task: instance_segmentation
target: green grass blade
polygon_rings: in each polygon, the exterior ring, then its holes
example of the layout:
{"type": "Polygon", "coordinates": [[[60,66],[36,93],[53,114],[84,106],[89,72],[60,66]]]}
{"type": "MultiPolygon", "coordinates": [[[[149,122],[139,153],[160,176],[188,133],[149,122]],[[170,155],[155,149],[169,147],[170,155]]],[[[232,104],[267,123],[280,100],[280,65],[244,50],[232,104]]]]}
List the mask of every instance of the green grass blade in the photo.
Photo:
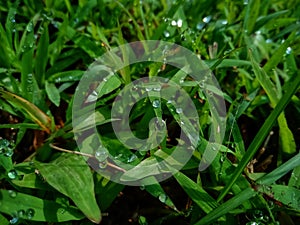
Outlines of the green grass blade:
{"type": "Polygon", "coordinates": [[[246,8],[246,12],[244,20],[244,28],[247,33],[247,34],[251,34],[253,32],[255,24],[259,14],[260,10],[260,0],[250,0],[246,8]]]}
{"type": "Polygon", "coordinates": [[[45,76],[46,68],[48,60],[49,44],[49,38],[48,25],[46,22],[44,25],[44,29],[39,41],[36,52],[35,65],[35,73],[38,78],[39,78],[38,81],[40,88],[43,87],[45,80],[45,76]]]}
{"type": "Polygon", "coordinates": [[[258,184],[263,184],[268,185],[273,183],[289,172],[295,168],[300,166],[300,154],[298,153],[297,155],[290,159],[286,162],[274,170],[258,180],[257,181],[258,184]]]}
{"type": "MultiPolygon", "coordinates": [[[[263,88],[267,94],[270,100],[273,107],[278,103],[280,94],[278,90],[275,86],[271,81],[269,77],[263,68],[262,69],[254,59],[251,52],[250,51],[250,56],[254,71],[256,77],[263,88]]],[[[296,146],[294,138],[292,133],[288,126],[284,113],[283,111],[279,116],[278,118],[278,122],[280,130],[279,132],[280,136],[280,141],[283,153],[288,156],[294,154],[296,151],[296,146]]]]}
{"type": "Polygon", "coordinates": [[[272,68],[274,68],[281,62],[282,58],[285,53],[287,48],[291,45],[291,43],[295,41],[295,38],[296,32],[294,32],[289,35],[289,36],[284,42],[284,43],[280,45],[278,49],[274,52],[272,56],[264,66],[263,68],[267,74],[272,68]]]}
{"type": "Polygon", "coordinates": [[[214,209],[218,207],[218,203],[198,184],[197,184],[189,178],[179,171],[178,173],[174,174],[174,177],[180,185],[189,196],[205,213],[209,213],[214,209]]]}
{"type": "Polygon", "coordinates": [[[30,102],[25,99],[18,96],[9,92],[2,90],[0,90],[0,97],[4,98],[7,101],[11,104],[20,109],[25,111],[25,115],[27,115],[30,119],[36,123],[41,127],[48,133],[50,133],[51,129],[51,120],[49,116],[47,115],[36,106],[30,102]]]}
{"type": "Polygon", "coordinates": [[[218,201],[222,200],[236,181],[241,174],[248,163],[253,157],[269,133],[271,129],[277,118],[284,109],[297,89],[299,88],[300,82],[300,76],[296,75],[294,80],[285,85],[290,85],[288,90],[287,91],[279,101],[275,108],[271,113],[264,123],[252,142],[251,143],[242,159],[231,178],[230,182],[228,183],[221,193],[218,198],[218,201]]]}
{"type": "Polygon", "coordinates": [[[248,188],[243,191],[226,202],[211,212],[196,223],[193,225],[203,225],[212,224],[210,223],[216,220],[222,216],[228,213],[232,210],[239,206],[245,201],[253,197],[257,194],[252,188],[248,188]]]}

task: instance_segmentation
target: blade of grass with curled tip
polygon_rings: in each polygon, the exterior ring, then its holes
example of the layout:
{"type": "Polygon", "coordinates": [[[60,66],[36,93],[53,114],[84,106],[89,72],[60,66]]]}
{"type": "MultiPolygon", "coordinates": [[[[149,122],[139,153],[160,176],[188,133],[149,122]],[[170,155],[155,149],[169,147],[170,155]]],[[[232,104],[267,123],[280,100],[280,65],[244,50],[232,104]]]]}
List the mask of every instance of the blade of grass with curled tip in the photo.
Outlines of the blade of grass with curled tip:
{"type": "Polygon", "coordinates": [[[25,99],[21,97],[6,91],[0,89],[0,98],[2,98],[9,102],[11,104],[18,108],[23,110],[25,114],[25,116],[27,116],[33,121],[39,125],[42,129],[48,133],[50,133],[52,129],[51,124],[51,120],[49,116],[48,116],[36,106],[30,102],[25,99]]]}
{"type": "Polygon", "coordinates": [[[287,91],[279,101],[275,108],[271,113],[262,126],[252,142],[251,143],[242,159],[231,178],[230,181],[223,190],[219,196],[217,200],[217,201],[221,201],[226,195],[229,191],[234,183],[236,182],[238,178],[242,173],[245,167],[255,154],[269,133],[271,129],[277,118],[281,113],[287,105],[294,94],[299,87],[300,83],[300,77],[298,73],[292,80],[285,84],[284,89],[288,90],[287,91]],[[289,88],[285,88],[285,86],[288,86],[289,88]]]}

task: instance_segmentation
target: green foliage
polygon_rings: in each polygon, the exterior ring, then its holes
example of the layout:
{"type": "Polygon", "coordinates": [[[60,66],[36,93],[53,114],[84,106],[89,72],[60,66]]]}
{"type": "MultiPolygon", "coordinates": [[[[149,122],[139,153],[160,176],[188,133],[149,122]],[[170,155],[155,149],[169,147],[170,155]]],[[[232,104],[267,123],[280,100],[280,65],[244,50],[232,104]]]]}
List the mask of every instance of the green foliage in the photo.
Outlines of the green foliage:
{"type": "MultiPolygon", "coordinates": [[[[138,224],[167,224],[185,220],[184,224],[278,224],[284,214],[289,221],[299,222],[300,210],[299,206],[300,170],[299,150],[300,76],[299,72],[300,38],[300,5],[298,0],[286,1],[262,1],[258,0],[240,1],[185,1],[181,0],[109,1],[105,0],[53,1],[17,0],[16,2],[0,1],[0,183],[0,224],[70,224],[76,221],[80,224],[108,223],[103,215],[107,212],[114,212],[113,208],[122,193],[126,193],[128,187],[113,182],[88,166],[86,160],[93,162],[98,169],[114,167],[110,162],[98,162],[92,151],[80,157],[74,138],[74,131],[88,136],[95,122],[101,140],[111,156],[123,163],[131,165],[132,169],[125,172],[117,168],[122,174],[120,180],[125,181],[134,178],[143,180],[140,192],[149,194],[148,198],[159,203],[161,212],[155,215],[143,214],[143,210],[129,213],[138,224]],[[198,82],[189,77],[182,71],[164,63],[148,62],[127,66],[115,72],[104,82],[91,85],[90,93],[86,93],[87,103],[95,102],[96,110],[87,120],[72,121],[73,96],[78,83],[95,59],[117,46],[139,40],[162,40],[178,44],[196,53],[213,72],[222,90],[206,87],[211,94],[223,96],[228,107],[225,138],[222,144],[209,143],[209,133],[212,128],[213,116],[210,111],[207,97],[200,88],[198,82]],[[159,76],[172,81],[179,85],[192,100],[198,112],[200,128],[199,137],[194,137],[191,144],[197,146],[191,158],[184,167],[165,182],[157,184],[155,176],[162,173],[163,169],[140,171],[143,166],[165,160],[171,165],[178,165],[177,161],[170,156],[178,143],[185,142],[179,138],[179,129],[187,136],[196,129],[189,123],[191,115],[179,116],[174,107],[161,100],[155,108],[156,100],[161,97],[159,93],[150,90],[151,96],[136,104],[130,114],[130,128],[138,138],[149,138],[147,153],[135,151],[119,142],[110,124],[114,121],[110,113],[114,98],[132,81],[145,76],[153,77],[159,76]],[[166,121],[168,133],[157,148],[150,148],[161,134],[153,132],[149,127],[154,116],[166,121]],[[199,163],[208,148],[212,153],[215,148],[219,149],[214,160],[207,170],[199,172],[199,163]],[[261,217],[252,217],[257,210],[262,213],[261,217]],[[72,123],[78,123],[77,130],[73,130],[72,123]],[[269,167],[266,159],[272,159],[269,167]]],[[[99,149],[93,137],[87,137],[80,147],[99,149]]],[[[83,115],[92,111],[89,105],[82,111],[83,115]]],[[[129,58],[123,57],[124,62],[128,62],[129,58]]],[[[126,222],[117,220],[120,225],[126,222]]],[[[134,200],[136,196],[128,196],[134,200]]]]}

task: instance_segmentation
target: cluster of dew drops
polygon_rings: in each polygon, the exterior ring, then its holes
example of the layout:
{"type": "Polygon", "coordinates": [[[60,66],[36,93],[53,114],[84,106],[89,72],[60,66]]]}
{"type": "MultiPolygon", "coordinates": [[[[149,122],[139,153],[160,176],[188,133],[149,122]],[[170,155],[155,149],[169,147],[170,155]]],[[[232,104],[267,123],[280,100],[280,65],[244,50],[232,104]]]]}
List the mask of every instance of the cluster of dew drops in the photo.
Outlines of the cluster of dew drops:
{"type": "MultiPolygon", "coordinates": [[[[32,219],[33,215],[34,217],[35,211],[31,208],[24,210],[23,209],[16,212],[12,212],[12,219],[9,220],[10,224],[16,224],[18,223],[20,218],[28,219],[32,219]]],[[[4,156],[5,157],[12,157],[14,153],[15,146],[14,142],[12,142],[6,139],[2,139],[1,137],[0,142],[0,155],[4,156]]],[[[16,179],[18,176],[16,170],[12,169],[7,173],[7,177],[12,180],[16,179]]],[[[8,190],[9,197],[12,198],[16,198],[18,193],[13,190],[8,190]]]]}

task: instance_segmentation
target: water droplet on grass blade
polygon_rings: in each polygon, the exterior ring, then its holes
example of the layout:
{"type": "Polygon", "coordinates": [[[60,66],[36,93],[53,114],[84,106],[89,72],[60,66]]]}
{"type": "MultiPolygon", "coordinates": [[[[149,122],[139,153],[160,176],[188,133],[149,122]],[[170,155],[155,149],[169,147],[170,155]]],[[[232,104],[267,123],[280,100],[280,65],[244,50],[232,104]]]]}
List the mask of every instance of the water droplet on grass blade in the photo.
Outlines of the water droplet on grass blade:
{"type": "Polygon", "coordinates": [[[152,105],[155,109],[156,108],[160,107],[160,101],[156,99],[156,100],[153,101],[152,105]]]}
{"type": "Polygon", "coordinates": [[[26,29],[28,32],[32,32],[33,30],[33,23],[31,22],[27,25],[26,29]]]}
{"type": "Polygon", "coordinates": [[[17,174],[16,170],[12,170],[7,173],[9,174],[7,174],[10,179],[12,179],[12,180],[17,178],[17,174]]]}
{"type": "Polygon", "coordinates": [[[163,203],[165,203],[167,199],[167,198],[166,194],[163,193],[159,195],[159,200],[163,203]]]}
{"type": "Polygon", "coordinates": [[[286,50],[286,54],[288,55],[292,53],[292,48],[290,47],[289,46],[286,50]]]}
{"type": "Polygon", "coordinates": [[[201,20],[205,23],[209,23],[212,17],[213,16],[206,16],[208,17],[205,17],[201,20]]]}
{"type": "Polygon", "coordinates": [[[165,37],[170,37],[170,33],[168,31],[164,31],[163,33],[165,37]]]}
{"type": "Polygon", "coordinates": [[[176,113],[180,114],[184,111],[183,110],[182,108],[176,108],[176,113]]]}

